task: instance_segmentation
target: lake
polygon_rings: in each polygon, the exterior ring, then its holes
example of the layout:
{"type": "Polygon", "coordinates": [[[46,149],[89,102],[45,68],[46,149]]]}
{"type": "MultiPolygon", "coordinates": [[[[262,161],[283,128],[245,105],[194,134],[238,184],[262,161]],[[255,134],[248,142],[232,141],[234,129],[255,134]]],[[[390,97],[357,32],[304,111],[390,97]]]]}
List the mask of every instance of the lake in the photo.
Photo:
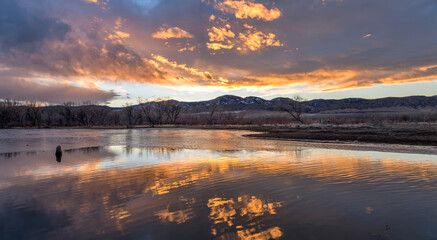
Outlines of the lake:
{"type": "Polygon", "coordinates": [[[292,239],[437,239],[437,155],[337,149],[333,146],[326,148],[313,143],[245,138],[246,131],[173,129],[65,130],[0,130],[0,239],[245,239],[249,240],[292,239]],[[55,158],[54,151],[58,144],[65,150],[61,159],[55,158]]]}

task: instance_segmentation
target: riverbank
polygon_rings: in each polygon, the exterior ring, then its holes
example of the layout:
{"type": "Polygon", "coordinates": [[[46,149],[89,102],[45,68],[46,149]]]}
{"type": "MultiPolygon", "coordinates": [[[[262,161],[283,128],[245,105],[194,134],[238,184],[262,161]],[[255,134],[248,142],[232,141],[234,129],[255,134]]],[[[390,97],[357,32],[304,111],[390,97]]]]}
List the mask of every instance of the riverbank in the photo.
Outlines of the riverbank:
{"type": "MultiPolygon", "coordinates": [[[[250,137],[268,139],[281,139],[307,141],[354,142],[377,143],[412,145],[437,146],[437,124],[421,123],[405,123],[401,124],[373,125],[352,124],[348,125],[313,124],[307,125],[164,125],[156,128],[177,128],[196,129],[239,130],[247,130],[253,132],[253,134],[248,134],[244,137],[250,137]]],[[[57,127],[51,129],[126,129],[126,126],[94,126],[92,127],[57,127]]],[[[152,128],[147,125],[138,125],[130,129],[147,128],[152,128]]]]}
{"type": "Polygon", "coordinates": [[[246,135],[248,137],[252,137],[272,139],[308,140],[327,141],[358,142],[395,144],[410,145],[437,146],[437,129],[435,125],[419,125],[388,125],[382,126],[362,125],[336,126],[334,125],[302,126],[290,128],[278,128],[266,130],[259,133],[257,133],[246,135]]]}

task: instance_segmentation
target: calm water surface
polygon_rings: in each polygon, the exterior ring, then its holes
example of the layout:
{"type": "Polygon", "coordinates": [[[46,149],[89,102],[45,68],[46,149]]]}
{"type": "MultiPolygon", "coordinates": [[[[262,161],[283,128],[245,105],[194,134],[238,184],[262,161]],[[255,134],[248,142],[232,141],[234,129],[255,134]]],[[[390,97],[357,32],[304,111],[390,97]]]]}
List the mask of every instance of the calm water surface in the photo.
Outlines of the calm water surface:
{"type": "Polygon", "coordinates": [[[0,130],[0,239],[251,239],[255,240],[280,239],[437,239],[437,155],[429,155],[326,149],[319,149],[292,142],[242,138],[244,131],[160,129],[132,130],[0,130]],[[54,155],[54,149],[60,143],[66,151],[59,163],[54,155]]]}

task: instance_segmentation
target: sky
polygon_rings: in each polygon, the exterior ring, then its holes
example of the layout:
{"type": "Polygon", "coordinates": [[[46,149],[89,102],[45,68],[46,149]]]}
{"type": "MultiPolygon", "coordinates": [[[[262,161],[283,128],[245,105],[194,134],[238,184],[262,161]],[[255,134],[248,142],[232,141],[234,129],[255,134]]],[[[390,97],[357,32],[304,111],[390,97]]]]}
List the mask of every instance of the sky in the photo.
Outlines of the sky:
{"type": "Polygon", "coordinates": [[[437,95],[437,1],[432,0],[64,0],[0,0],[0,99],[8,98],[57,104],[69,101],[80,103],[86,101],[117,106],[143,99],[171,98],[183,101],[207,100],[221,95],[258,96],[267,99],[300,95],[307,99],[326,98],[334,99],[351,97],[374,98],[393,96],[426,95],[437,95]]]}

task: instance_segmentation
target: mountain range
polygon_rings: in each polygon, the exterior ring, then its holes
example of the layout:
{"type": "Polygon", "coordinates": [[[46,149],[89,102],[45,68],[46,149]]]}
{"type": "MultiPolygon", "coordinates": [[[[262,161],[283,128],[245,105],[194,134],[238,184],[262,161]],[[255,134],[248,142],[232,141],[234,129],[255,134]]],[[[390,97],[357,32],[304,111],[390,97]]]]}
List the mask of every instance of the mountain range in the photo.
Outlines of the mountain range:
{"type": "MultiPolygon", "coordinates": [[[[304,107],[304,112],[309,113],[316,113],[324,111],[347,109],[356,109],[358,110],[384,108],[406,108],[417,109],[437,106],[437,95],[428,97],[424,96],[395,97],[391,97],[375,99],[351,98],[335,100],[331,100],[319,99],[304,101],[302,103],[304,107]]],[[[242,97],[231,95],[224,95],[208,101],[186,102],[178,102],[183,105],[184,112],[195,113],[209,111],[211,104],[218,104],[218,105],[222,111],[264,110],[270,111],[277,110],[277,105],[288,104],[293,101],[289,98],[276,98],[268,100],[258,97],[242,97]]]]}

